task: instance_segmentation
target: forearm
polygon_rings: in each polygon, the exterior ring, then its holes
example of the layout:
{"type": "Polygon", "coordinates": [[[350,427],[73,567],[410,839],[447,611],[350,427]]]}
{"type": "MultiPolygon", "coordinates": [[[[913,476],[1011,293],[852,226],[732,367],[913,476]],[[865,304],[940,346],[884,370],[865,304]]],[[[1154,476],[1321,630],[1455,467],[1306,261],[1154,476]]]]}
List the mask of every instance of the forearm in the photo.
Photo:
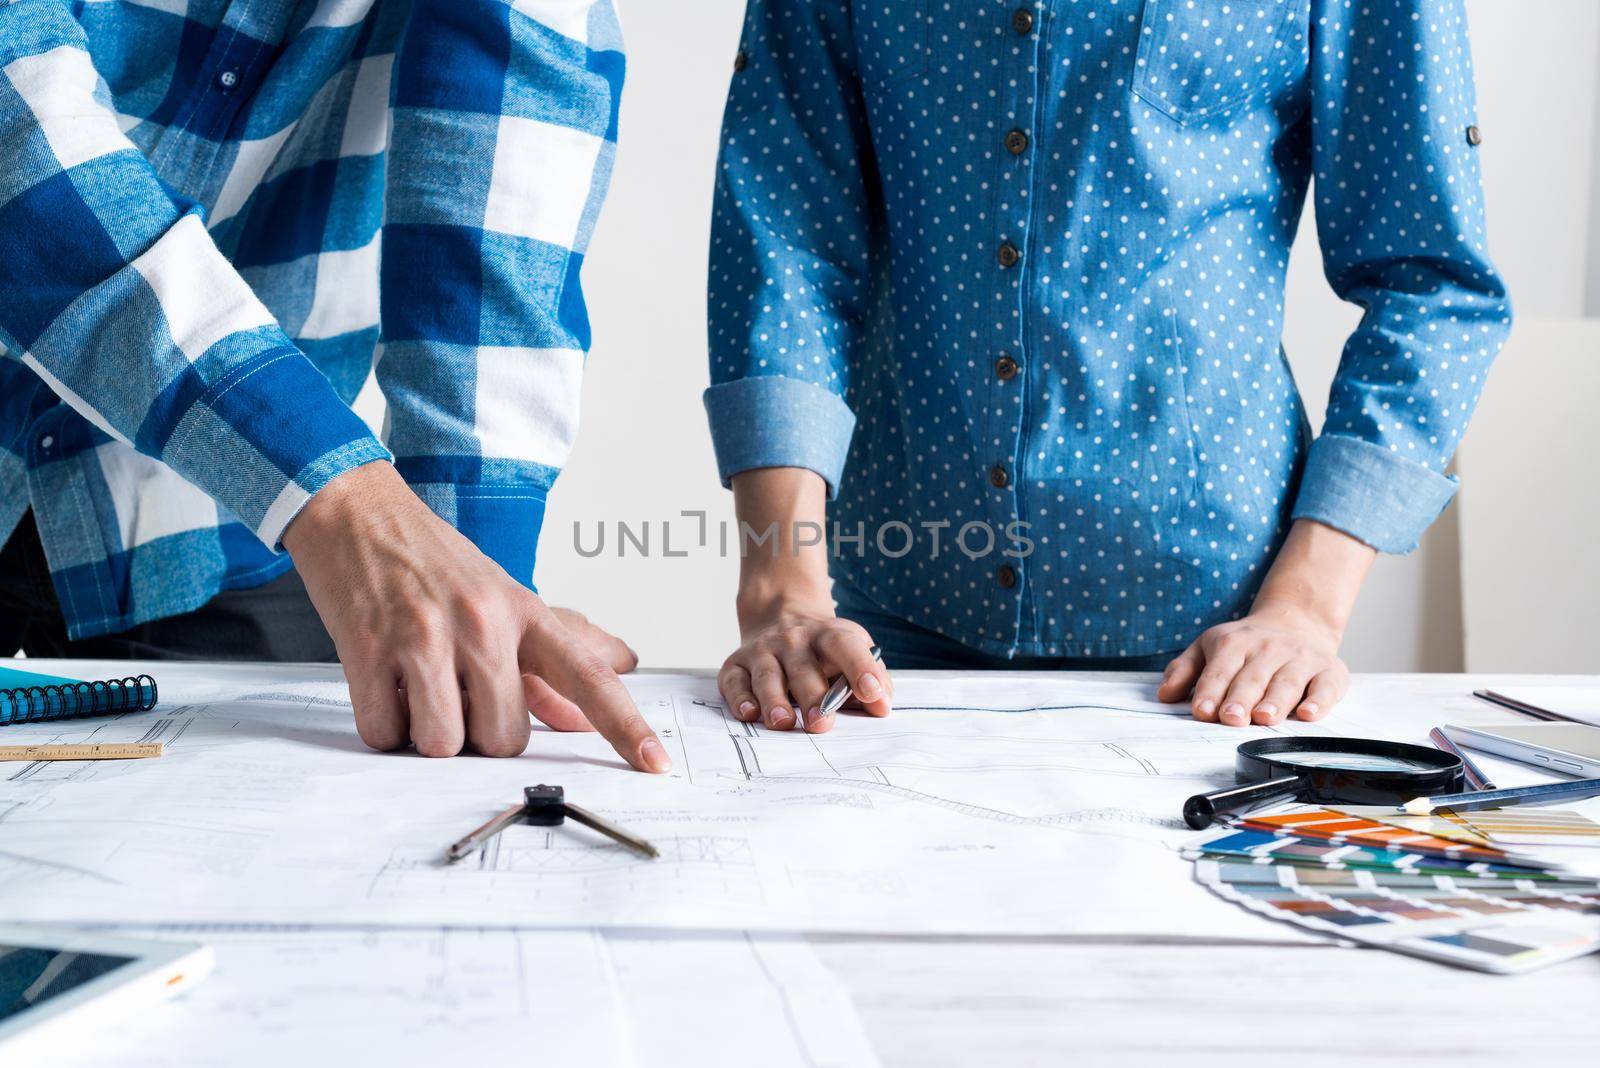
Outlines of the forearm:
{"type": "Polygon", "coordinates": [[[892,682],[884,665],[874,658],[871,636],[857,623],[836,617],[831,592],[825,519],[827,484],[814,470],[798,467],[763,467],[744,470],[731,479],[740,526],[741,574],[737,605],[742,642],[718,672],[719,687],[730,711],[743,723],[761,719],[770,729],[787,730],[798,724],[811,734],[829,731],[835,718],[823,699],[831,680],[844,675],[860,707],[875,717],[889,714],[892,682]]]}
{"type": "Polygon", "coordinates": [[[1307,621],[1324,628],[1337,640],[1346,629],[1361,586],[1377,554],[1376,550],[1344,532],[1311,519],[1296,520],[1254,600],[1252,615],[1283,620],[1307,621]]]}
{"type": "Polygon", "coordinates": [[[828,574],[826,524],[826,484],[819,474],[796,466],[749,469],[732,478],[736,514],[740,527],[741,563],[737,609],[742,628],[772,620],[794,607],[813,608],[823,604],[831,610],[831,586],[828,574]]]}

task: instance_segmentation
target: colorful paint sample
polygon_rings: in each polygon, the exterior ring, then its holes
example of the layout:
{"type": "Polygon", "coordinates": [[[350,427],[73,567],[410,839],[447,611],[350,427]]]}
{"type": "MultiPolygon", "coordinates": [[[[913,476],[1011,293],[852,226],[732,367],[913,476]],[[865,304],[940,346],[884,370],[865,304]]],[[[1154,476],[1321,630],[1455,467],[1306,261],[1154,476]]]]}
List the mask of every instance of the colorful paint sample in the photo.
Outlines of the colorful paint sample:
{"type": "Polygon", "coordinates": [[[1335,938],[1490,972],[1520,973],[1600,949],[1600,881],[1513,863],[1499,848],[1395,827],[1393,835],[1371,818],[1326,810],[1304,810],[1254,817],[1194,842],[1184,853],[1195,861],[1195,878],[1214,893],[1262,915],[1335,938]]]}

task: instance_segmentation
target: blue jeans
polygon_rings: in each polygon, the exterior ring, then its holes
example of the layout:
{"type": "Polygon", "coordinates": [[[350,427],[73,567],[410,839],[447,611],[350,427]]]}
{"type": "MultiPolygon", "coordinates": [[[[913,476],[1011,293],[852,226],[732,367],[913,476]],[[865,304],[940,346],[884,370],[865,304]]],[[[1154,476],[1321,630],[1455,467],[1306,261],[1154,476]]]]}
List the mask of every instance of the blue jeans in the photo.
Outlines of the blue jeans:
{"type": "Polygon", "coordinates": [[[985,653],[884,611],[853,586],[836,579],[832,588],[838,615],[864,626],[882,651],[884,663],[892,669],[931,669],[1161,672],[1180,650],[1138,657],[1120,658],[1023,657],[1007,658],[985,653]]]}

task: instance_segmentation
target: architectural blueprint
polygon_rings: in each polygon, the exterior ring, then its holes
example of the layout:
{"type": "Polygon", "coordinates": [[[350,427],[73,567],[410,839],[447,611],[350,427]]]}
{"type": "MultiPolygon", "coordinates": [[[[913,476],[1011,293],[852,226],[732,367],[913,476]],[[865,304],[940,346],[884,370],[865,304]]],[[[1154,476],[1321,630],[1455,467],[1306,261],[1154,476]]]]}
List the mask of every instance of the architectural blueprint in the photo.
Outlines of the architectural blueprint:
{"type": "Polygon", "coordinates": [[[141,936],[208,943],[217,954],[217,971],[183,998],[143,1010],[133,1019],[51,1038],[50,1068],[280,1068],[287,1064],[463,1064],[493,1068],[500,1066],[598,1064],[644,1068],[748,1066],[756,1049],[761,1063],[776,1068],[869,1068],[876,1063],[850,999],[799,937],[550,930],[432,929],[391,930],[175,927],[134,931],[141,936]],[[729,991],[729,998],[706,1001],[706,990],[729,991]],[[695,983],[683,983],[686,962],[692,962],[695,983]]]}
{"type": "MultiPolygon", "coordinates": [[[[358,739],[338,672],[288,667],[205,674],[173,668],[162,677],[162,705],[146,714],[7,729],[7,742],[164,740],[167,754],[158,760],[0,766],[0,899],[12,919],[66,922],[580,926],[864,932],[1173,936],[1291,941],[1303,936],[1232,907],[1193,884],[1177,849],[1190,835],[1177,817],[1184,797],[1231,780],[1234,746],[1265,731],[1194,723],[1183,709],[1152,703],[1147,684],[1048,677],[902,678],[894,715],[882,721],[845,714],[830,734],[772,733],[729,717],[711,680],[693,676],[635,675],[627,683],[675,761],[671,776],[631,774],[598,736],[538,731],[521,759],[434,759],[369,752],[358,739]],[[663,857],[643,861],[580,827],[512,827],[480,853],[450,867],[441,862],[444,847],[540,782],[561,784],[572,799],[653,840],[663,857]]],[[[1387,721],[1352,710],[1339,726],[1383,737],[1387,721]]],[[[1325,726],[1294,724],[1278,730],[1326,732],[1325,726]]]]}

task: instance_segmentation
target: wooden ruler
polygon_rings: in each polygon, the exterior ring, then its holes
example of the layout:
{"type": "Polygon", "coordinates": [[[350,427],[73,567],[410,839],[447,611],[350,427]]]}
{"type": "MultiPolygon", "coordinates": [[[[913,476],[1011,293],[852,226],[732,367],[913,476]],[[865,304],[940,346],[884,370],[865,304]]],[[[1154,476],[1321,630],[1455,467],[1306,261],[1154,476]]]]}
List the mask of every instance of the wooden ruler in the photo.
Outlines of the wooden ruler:
{"type": "Polygon", "coordinates": [[[72,744],[50,744],[27,746],[0,746],[0,761],[32,761],[99,760],[154,758],[163,756],[163,742],[148,743],[72,744]]]}

